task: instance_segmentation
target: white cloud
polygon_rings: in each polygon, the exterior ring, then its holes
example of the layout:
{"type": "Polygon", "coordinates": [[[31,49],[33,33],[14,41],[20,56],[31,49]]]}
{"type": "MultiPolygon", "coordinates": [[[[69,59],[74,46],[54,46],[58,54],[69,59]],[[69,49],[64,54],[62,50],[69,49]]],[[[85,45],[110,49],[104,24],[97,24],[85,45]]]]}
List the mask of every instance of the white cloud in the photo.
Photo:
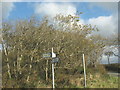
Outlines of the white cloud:
{"type": "Polygon", "coordinates": [[[14,8],[14,4],[10,2],[9,3],[7,2],[4,3],[3,2],[1,8],[2,6],[2,17],[3,19],[8,17],[10,13],[13,9],[14,8]]]}
{"type": "Polygon", "coordinates": [[[116,34],[118,30],[118,28],[117,17],[116,17],[113,15],[109,16],[100,16],[96,18],[91,18],[86,22],[92,25],[96,25],[98,27],[99,31],[99,32],[96,33],[99,34],[105,37],[111,36],[112,34],[116,34]]]}
{"type": "Polygon", "coordinates": [[[76,7],[74,5],[70,4],[65,4],[67,3],[62,4],[58,3],[60,4],[56,3],[38,3],[40,4],[36,4],[35,7],[35,13],[39,15],[48,15],[49,17],[53,17],[57,15],[58,14],[69,15],[67,14],[75,15],[77,10],[76,11],[76,7]]]}
{"type": "MultiPolygon", "coordinates": [[[[110,36],[114,34],[117,34],[118,28],[117,24],[118,25],[117,21],[118,23],[118,18],[117,14],[113,14],[115,15],[105,16],[100,16],[96,18],[91,18],[85,21],[84,19],[80,18],[80,20],[79,24],[90,24],[94,26],[95,25],[98,27],[99,31],[100,32],[94,32],[94,34],[99,34],[106,37],[110,36]]],[[[64,15],[69,15],[67,14],[75,15],[75,14],[77,11],[76,7],[72,4],[68,3],[70,4],[66,3],[68,4],[64,3],[65,4],[61,3],[63,4],[58,3],[60,4],[56,3],[38,3],[40,4],[36,4],[35,7],[35,13],[39,15],[48,15],[50,17],[54,17],[55,15],[60,13],[64,15]]]]}
{"type": "Polygon", "coordinates": [[[73,0],[75,1],[71,0],[0,0],[3,2],[118,2],[120,0],[73,0]]]}
{"type": "Polygon", "coordinates": [[[9,16],[11,11],[13,10],[14,6],[15,5],[11,2],[4,2],[0,3],[0,29],[2,26],[2,19],[5,19],[9,17],[7,16],[9,16]]]}
{"type": "Polygon", "coordinates": [[[0,0],[3,2],[18,2],[23,1],[25,0],[0,0]]]}
{"type": "MultiPolygon", "coordinates": [[[[100,35],[105,36],[107,37],[112,35],[113,34],[117,34],[118,32],[118,3],[116,3],[120,0],[117,0],[113,2],[96,2],[88,4],[93,8],[96,8],[93,6],[97,6],[103,8],[105,10],[107,10],[111,12],[113,14],[109,16],[100,16],[96,18],[93,18],[89,19],[87,23],[89,23],[93,25],[97,25],[97,27],[98,27],[100,31],[99,32],[100,35]]],[[[101,0],[97,0],[99,1],[101,0]]]]}
{"type": "Polygon", "coordinates": [[[111,11],[115,13],[119,12],[118,11],[118,2],[94,2],[89,4],[90,6],[90,7],[94,8],[94,6],[101,7],[106,10],[111,11]]]}
{"type": "MultiPolygon", "coordinates": [[[[38,3],[36,4],[35,5],[35,13],[39,15],[47,15],[51,17],[53,17],[57,14],[62,13],[60,14],[66,15],[70,14],[75,15],[77,11],[76,7],[73,4],[69,3],[38,3]]],[[[90,18],[89,20],[85,21],[84,19],[80,19],[80,24],[88,24],[97,25],[97,26],[100,31],[98,32],[97,33],[103,36],[109,36],[113,34],[117,33],[118,29],[117,24],[118,26],[117,19],[118,21],[117,15],[112,15],[110,16],[100,16],[96,18],[90,18]]],[[[3,17],[1,18],[7,18],[14,7],[14,4],[12,3],[2,3],[3,6],[0,5],[0,9],[2,6],[2,15],[3,17]]],[[[112,6],[110,5],[106,7],[112,6]]],[[[105,6],[104,4],[103,6],[105,6]]]]}

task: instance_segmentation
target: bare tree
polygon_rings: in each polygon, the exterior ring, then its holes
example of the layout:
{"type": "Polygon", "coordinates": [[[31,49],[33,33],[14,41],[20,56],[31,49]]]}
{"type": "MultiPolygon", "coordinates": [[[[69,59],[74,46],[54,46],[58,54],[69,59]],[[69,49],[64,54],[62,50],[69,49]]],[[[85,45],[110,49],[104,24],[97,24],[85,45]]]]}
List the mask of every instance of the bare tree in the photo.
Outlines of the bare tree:
{"type": "Polygon", "coordinates": [[[105,52],[106,57],[107,55],[108,60],[108,64],[110,64],[110,58],[113,54],[113,52],[111,51],[107,51],[109,52],[105,52]]]}

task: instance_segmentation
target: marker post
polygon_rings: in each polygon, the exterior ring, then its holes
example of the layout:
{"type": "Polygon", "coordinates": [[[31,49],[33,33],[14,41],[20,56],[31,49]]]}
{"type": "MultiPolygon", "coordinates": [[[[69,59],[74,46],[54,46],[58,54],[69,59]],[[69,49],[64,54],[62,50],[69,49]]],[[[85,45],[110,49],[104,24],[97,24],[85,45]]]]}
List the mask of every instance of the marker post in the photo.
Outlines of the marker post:
{"type": "Polygon", "coordinates": [[[83,55],[83,61],[84,73],[84,78],[85,82],[84,80],[85,84],[84,83],[85,87],[86,89],[86,75],[85,64],[84,53],[83,55]]]}

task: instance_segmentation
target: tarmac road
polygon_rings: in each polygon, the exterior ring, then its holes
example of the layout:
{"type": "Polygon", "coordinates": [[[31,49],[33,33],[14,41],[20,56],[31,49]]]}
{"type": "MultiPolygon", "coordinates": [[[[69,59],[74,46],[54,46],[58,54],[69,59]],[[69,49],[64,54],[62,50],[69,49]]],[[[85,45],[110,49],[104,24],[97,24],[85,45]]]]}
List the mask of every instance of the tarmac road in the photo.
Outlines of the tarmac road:
{"type": "Polygon", "coordinates": [[[108,72],[109,75],[114,76],[120,77],[120,73],[114,72],[108,72]]]}

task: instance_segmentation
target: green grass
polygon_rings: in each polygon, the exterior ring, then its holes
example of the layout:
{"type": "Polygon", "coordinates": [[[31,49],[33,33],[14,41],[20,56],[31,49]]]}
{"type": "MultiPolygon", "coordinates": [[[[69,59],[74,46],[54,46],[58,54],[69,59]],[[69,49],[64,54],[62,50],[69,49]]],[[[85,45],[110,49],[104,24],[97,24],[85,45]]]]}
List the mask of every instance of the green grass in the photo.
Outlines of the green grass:
{"type": "MultiPolygon", "coordinates": [[[[87,75],[87,87],[85,88],[118,88],[118,77],[110,76],[106,74],[105,75],[101,75],[97,73],[98,74],[91,75],[91,78],[90,75],[87,75]]],[[[84,88],[84,84],[83,83],[79,85],[78,85],[75,83],[69,84],[71,83],[67,84],[69,83],[65,84],[67,83],[63,84],[65,83],[61,84],[63,83],[57,83],[56,88],[84,88]]],[[[45,88],[46,87],[50,87],[51,86],[52,88],[52,82],[50,86],[50,83],[49,86],[48,86],[44,84],[39,85],[39,87],[45,88]]],[[[74,79],[74,80],[76,79],[72,78],[70,79],[74,79]]],[[[77,80],[76,78],[77,81],[74,82],[76,82],[80,79],[77,80]]],[[[84,78],[83,81],[81,82],[84,82],[84,78]]]]}
{"type": "MultiPolygon", "coordinates": [[[[87,81],[87,87],[85,88],[118,88],[118,78],[117,76],[113,76],[106,73],[108,72],[105,72],[103,68],[102,69],[90,69],[90,67],[87,71],[87,77],[86,75],[87,81]],[[100,71],[101,70],[101,72],[96,72],[99,71],[100,71]]],[[[56,74],[55,81],[55,87],[58,88],[84,88],[84,75],[82,74],[76,74],[72,75],[66,74],[58,74],[57,76],[56,74]]],[[[50,79],[48,83],[45,81],[40,80],[40,83],[36,83],[38,84],[34,86],[37,86],[37,88],[52,88],[52,80],[50,79]]]]}
{"type": "Polygon", "coordinates": [[[98,78],[95,76],[91,79],[88,78],[87,81],[87,87],[90,88],[118,88],[118,77],[111,76],[107,75],[102,75],[98,78]]]}

